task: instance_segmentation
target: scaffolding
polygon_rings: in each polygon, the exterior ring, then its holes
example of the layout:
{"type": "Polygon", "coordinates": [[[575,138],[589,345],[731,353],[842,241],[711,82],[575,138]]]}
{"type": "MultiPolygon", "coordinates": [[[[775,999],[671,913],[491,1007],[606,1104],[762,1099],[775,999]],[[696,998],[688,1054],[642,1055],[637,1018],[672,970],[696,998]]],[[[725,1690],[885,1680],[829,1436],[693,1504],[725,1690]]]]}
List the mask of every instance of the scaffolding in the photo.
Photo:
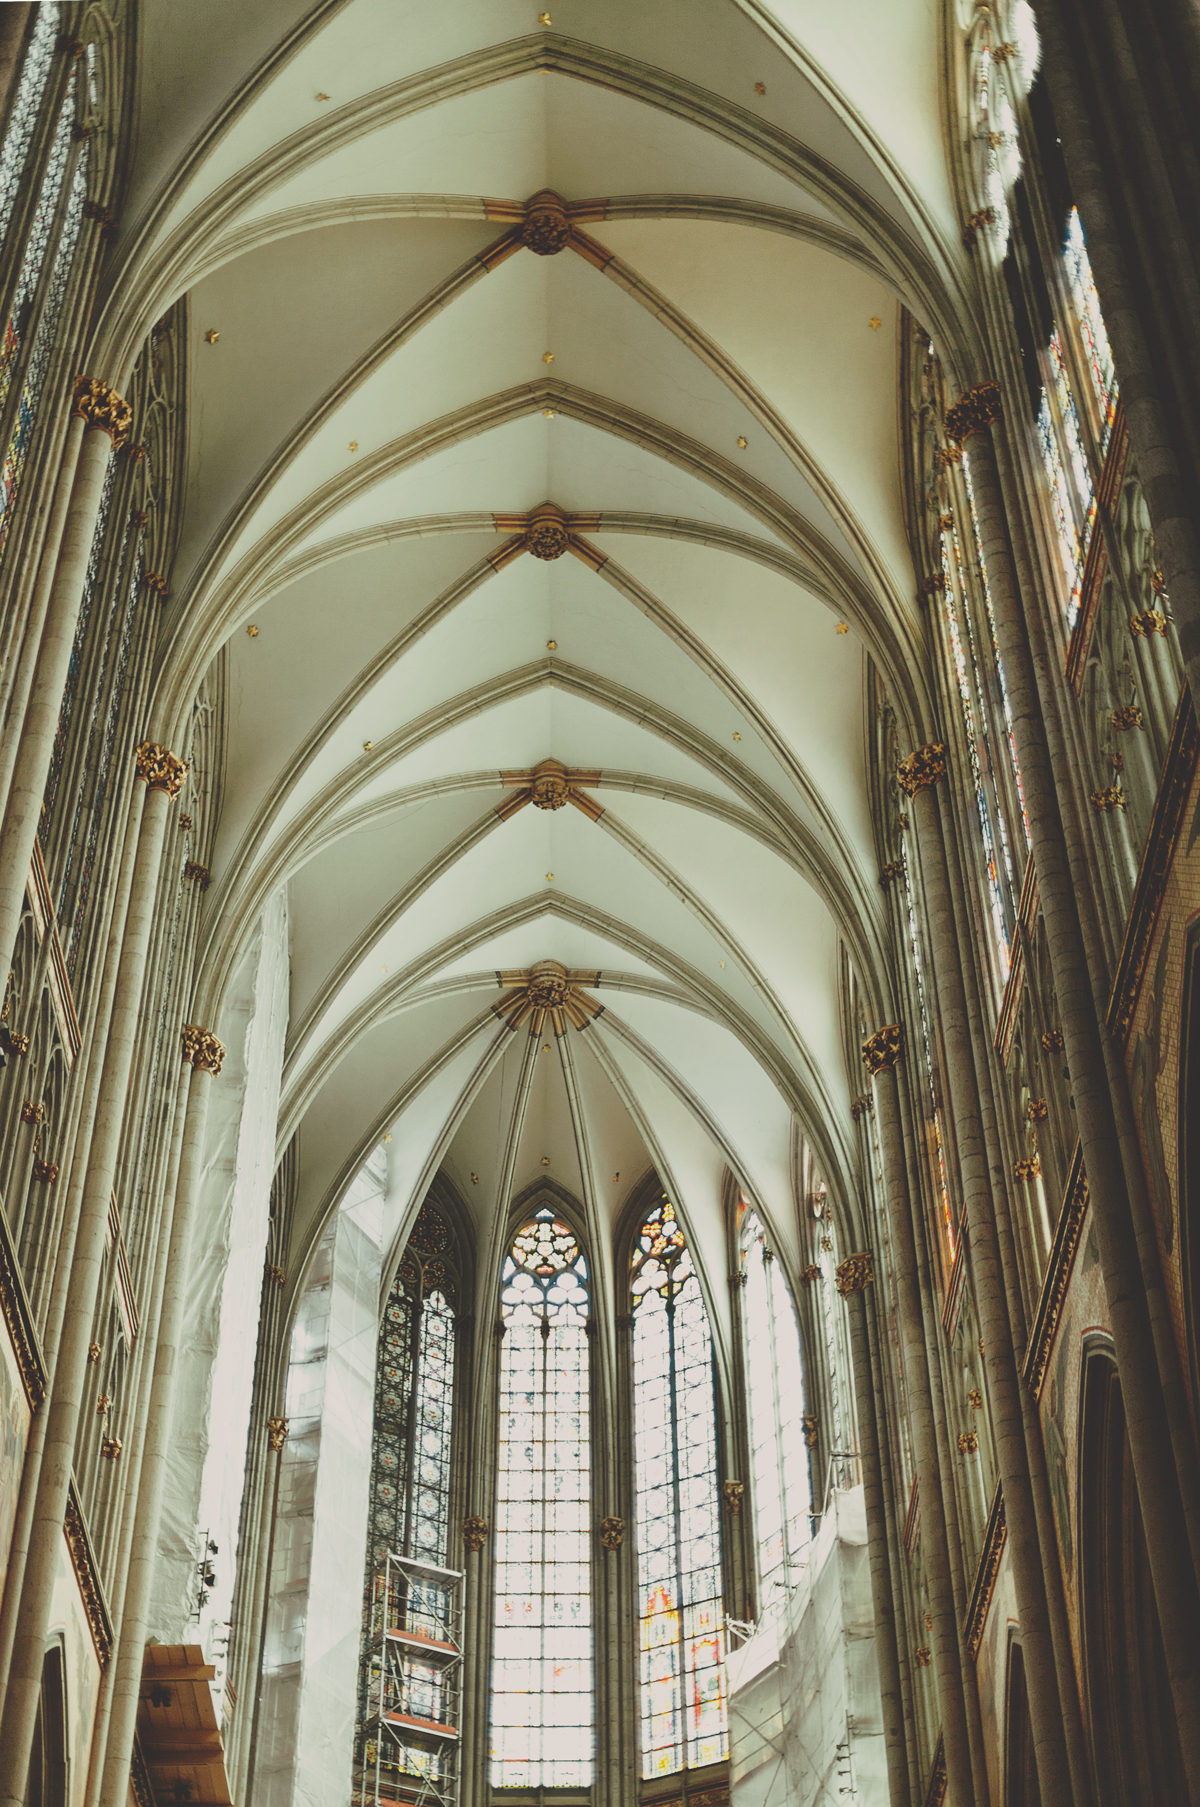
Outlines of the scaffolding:
{"type": "Polygon", "coordinates": [[[359,1727],[355,1745],[354,1796],[356,1807],[458,1807],[462,1635],[462,1574],[413,1558],[388,1554],[374,1577],[368,1605],[369,1625],[359,1727]]]}

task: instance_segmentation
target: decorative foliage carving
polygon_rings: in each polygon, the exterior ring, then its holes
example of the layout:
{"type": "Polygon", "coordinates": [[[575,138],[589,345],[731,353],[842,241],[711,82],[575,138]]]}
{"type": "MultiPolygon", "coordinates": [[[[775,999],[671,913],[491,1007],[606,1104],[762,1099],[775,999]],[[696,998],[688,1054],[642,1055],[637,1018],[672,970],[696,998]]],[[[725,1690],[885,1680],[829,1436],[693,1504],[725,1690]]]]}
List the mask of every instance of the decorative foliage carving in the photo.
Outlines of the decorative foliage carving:
{"type": "Polygon", "coordinates": [[[850,1255],[838,1265],[835,1275],[838,1291],[844,1297],[864,1290],[866,1286],[873,1284],[873,1259],[869,1252],[864,1251],[850,1255]]]}
{"type": "Polygon", "coordinates": [[[136,750],[135,777],[146,783],[149,789],[164,792],[172,801],[178,796],[189,769],[187,764],[177,758],[161,743],[141,742],[136,750]]]}
{"type": "Polygon", "coordinates": [[[1061,1030],[1047,1030],[1041,1035],[1040,1042],[1043,1050],[1048,1053],[1061,1052],[1064,1047],[1064,1038],[1061,1030]]]}
{"type": "Polygon", "coordinates": [[[964,1627],[966,1647],[972,1660],[978,1655],[997,1579],[1007,1533],[1003,1494],[997,1483],[964,1627]]]}
{"type": "Polygon", "coordinates": [[[902,877],[904,872],[904,865],[902,860],[888,862],[880,871],[880,884],[885,889],[896,879],[902,877]]]}
{"type": "Polygon", "coordinates": [[[123,446],[130,436],[132,429],[132,409],[112,387],[101,379],[80,375],[75,380],[71,417],[82,419],[88,428],[105,432],[117,449],[123,446]]]}
{"type": "Polygon", "coordinates": [[[818,1264],[809,1264],[800,1274],[801,1283],[807,1288],[815,1281],[820,1280],[822,1276],[822,1271],[818,1264]]]}
{"type": "Polygon", "coordinates": [[[856,1097],[851,1104],[851,1115],[854,1122],[858,1123],[864,1114],[869,1114],[873,1112],[873,1100],[870,1094],[863,1094],[856,1097]]]}
{"type": "Polygon", "coordinates": [[[945,747],[943,743],[931,742],[917,748],[897,767],[897,777],[901,788],[910,799],[922,791],[935,785],[945,777],[946,771],[945,747]]]}
{"type": "Polygon", "coordinates": [[[46,1382],[33,1321],[24,1292],[5,1224],[0,1220],[0,1309],[30,1408],[35,1412],[45,1399],[46,1382]]]}
{"type": "Polygon", "coordinates": [[[989,379],[965,391],[955,405],[947,411],[944,417],[944,425],[947,438],[961,446],[966,443],[972,433],[983,430],[1000,417],[1003,408],[999,384],[994,380],[989,379]]]}
{"type": "Polygon", "coordinates": [[[930,1646],[921,1646],[916,1649],[915,1654],[915,1658],[917,1667],[922,1668],[929,1667],[932,1660],[932,1654],[930,1646]]]}
{"type": "Polygon", "coordinates": [[[978,234],[981,229],[995,224],[998,217],[995,207],[989,206],[973,211],[968,215],[961,234],[963,244],[969,250],[973,250],[977,241],[978,234]]]}
{"type": "Polygon", "coordinates": [[[745,1490],[744,1483],[730,1478],[722,1483],[722,1491],[730,1518],[740,1516],[743,1498],[745,1490]]]}
{"type": "Polygon", "coordinates": [[[1053,1246],[1044,1279],[1023,1368],[1023,1376],[1035,1399],[1039,1397],[1056,1335],[1088,1205],[1088,1189],[1081,1148],[1077,1143],[1053,1246]]]}
{"type": "Polygon", "coordinates": [[[465,1547],[470,1553],[478,1553],[483,1550],[489,1531],[488,1522],[482,1516],[472,1515],[463,1520],[462,1531],[465,1547]]]}
{"type": "Polygon", "coordinates": [[[1110,713],[1110,722],[1115,729],[1120,732],[1144,728],[1144,721],[1141,709],[1137,705],[1129,704],[1114,710],[1110,713]]]}
{"type": "Polygon", "coordinates": [[[602,1518],[599,1528],[600,1539],[604,1549],[609,1552],[615,1552],[623,1543],[625,1532],[625,1524],[622,1518],[611,1514],[602,1518]]]}
{"type": "Polygon", "coordinates": [[[94,1555],[73,1481],[69,1489],[64,1522],[64,1530],[80,1594],[102,1670],[107,1667],[113,1644],[112,1626],[94,1555]]]}
{"type": "Polygon", "coordinates": [[[514,1031],[529,1021],[532,1034],[541,1034],[548,1018],[556,1036],[564,1035],[568,1023],[581,1030],[603,1013],[603,1008],[581,987],[598,985],[601,976],[598,971],[569,971],[557,961],[540,961],[526,971],[504,971],[497,974],[498,983],[506,989],[505,994],[492,1011],[514,1031]]]}
{"type": "Polygon", "coordinates": [[[819,1426],[819,1418],[817,1414],[805,1414],[802,1419],[804,1439],[807,1448],[815,1448],[818,1442],[819,1426]]]}
{"type": "Polygon", "coordinates": [[[290,1426],[288,1417],[275,1415],[269,1417],[267,1422],[268,1442],[269,1450],[274,1453],[280,1454],[289,1433],[290,1426]]]}
{"type": "Polygon", "coordinates": [[[975,1454],[978,1450],[978,1434],[973,1428],[959,1433],[957,1441],[960,1454],[975,1454]]]}
{"type": "Polygon", "coordinates": [[[1040,1175],[1041,1171],[1040,1162],[1040,1157],[1036,1155],[1019,1160],[1014,1164],[1013,1173],[1015,1179],[1027,1181],[1040,1175]]]}
{"type": "Polygon", "coordinates": [[[33,1164],[33,1178],[36,1183],[51,1185],[55,1184],[59,1176],[60,1170],[58,1164],[40,1159],[36,1159],[33,1164]]]}
{"type": "Polygon", "coordinates": [[[1026,1117],[1031,1124],[1046,1122],[1048,1115],[1048,1105],[1045,1098],[1038,1098],[1028,1100],[1026,1107],[1026,1117]]]}
{"type": "Polygon", "coordinates": [[[1153,608],[1129,617],[1129,630],[1134,637],[1148,637],[1155,634],[1166,636],[1167,631],[1167,619],[1163,611],[1153,608]]]}
{"type": "Polygon", "coordinates": [[[876,1031],[862,1046],[862,1056],[869,1073],[873,1076],[881,1072],[894,1069],[901,1056],[903,1037],[902,1027],[899,1023],[885,1026],[876,1031]]]}
{"type": "Polygon", "coordinates": [[[1090,802],[1093,809],[1097,814],[1108,814],[1115,810],[1126,811],[1126,800],[1119,783],[1094,790],[1090,793],[1090,802]]]}
{"type": "Polygon", "coordinates": [[[220,1074],[226,1051],[223,1043],[210,1031],[197,1024],[185,1024],[182,1031],[182,1059],[197,1069],[204,1070],[214,1077],[220,1074]]]}
{"type": "Polygon", "coordinates": [[[201,894],[207,891],[211,883],[211,870],[205,865],[196,861],[190,861],[185,865],[184,874],[185,878],[195,883],[201,894]]]}

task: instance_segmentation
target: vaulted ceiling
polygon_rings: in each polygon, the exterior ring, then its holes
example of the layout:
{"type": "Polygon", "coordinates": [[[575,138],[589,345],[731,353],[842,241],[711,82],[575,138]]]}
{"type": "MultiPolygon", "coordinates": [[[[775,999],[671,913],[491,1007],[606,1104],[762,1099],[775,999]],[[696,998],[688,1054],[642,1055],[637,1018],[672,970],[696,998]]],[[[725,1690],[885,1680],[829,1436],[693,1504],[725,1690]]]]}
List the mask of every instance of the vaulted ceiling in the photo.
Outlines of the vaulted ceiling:
{"type": "Polygon", "coordinates": [[[598,1242],[650,1168],[671,1188],[712,1279],[726,1271],[721,1195],[727,1169],[756,1200],[793,1262],[799,1259],[797,1151],[805,1141],[845,1205],[856,1175],[840,985],[844,947],[873,1008],[888,1009],[888,962],[867,782],[867,666],[873,660],[914,737],[928,714],[902,502],[898,371],[900,306],[917,312],[952,361],[970,311],[939,114],[941,12],[931,0],[818,7],[795,0],[552,0],[548,23],[529,0],[145,3],[139,151],[101,339],[115,377],[127,370],[150,323],[184,293],[189,311],[188,490],[159,679],[158,730],[169,738],[214,655],[227,656],[228,738],[223,803],[204,922],[203,1019],[216,1018],[237,947],[275,887],[288,884],[293,979],[279,1146],[299,1130],[298,1245],[308,1249],[350,1174],[384,1135],[400,1222],[442,1167],[475,1217],[482,1254],[513,1197],[547,1177],[577,1201],[598,1242]],[[583,977],[583,1024],[495,1010],[539,961],[583,977]],[[521,778],[547,760],[581,776],[562,807],[544,808],[521,778]]]}

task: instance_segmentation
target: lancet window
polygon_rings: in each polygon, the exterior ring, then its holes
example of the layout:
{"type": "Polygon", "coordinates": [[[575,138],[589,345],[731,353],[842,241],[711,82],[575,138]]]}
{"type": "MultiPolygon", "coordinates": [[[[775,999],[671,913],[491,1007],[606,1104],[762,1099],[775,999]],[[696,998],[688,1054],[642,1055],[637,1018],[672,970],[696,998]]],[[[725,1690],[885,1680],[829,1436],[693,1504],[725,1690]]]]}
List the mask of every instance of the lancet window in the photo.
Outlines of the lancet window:
{"type": "Polygon", "coordinates": [[[80,76],[73,69],[60,105],[0,351],[0,401],[7,440],[0,477],[0,552],[6,543],[58,331],[83,218],[88,176],[89,145],[78,141],[75,131],[80,76]]]}
{"type": "Polygon", "coordinates": [[[721,1761],[727,1754],[727,1712],[713,1347],[708,1317],[695,1268],[671,1201],[664,1194],[647,1211],[634,1244],[631,1267],[636,1522],[639,1616],[641,1757],[643,1776],[648,1778],[721,1761]]]}
{"type": "Polygon", "coordinates": [[[745,1342],[746,1388],[752,1463],[752,1501],[757,1545],[760,1610],[770,1606],[796,1579],[812,1534],[812,1491],[811,1454],[806,1446],[803,1421],[807,1406],[806,1378],[800,1328],[793,1297],[781,1264],[770,1249],[755,1209],[743,1203],[739,1235],[740,1261],[745,1280],[743,1321],[745,1342]]]}
{"type": "Polygon", "coordinates": [[[590,1286],[588,1261],[569,1223],[546,1206],[516,1232],[502,1267],[500,1286],[502,1336],[499,1371],[499,1435],[494,1553],[494,1618],[491,1687],[491,1782],[494,1787],[588,1787],[592,1781],[594,1730],[593,1633],[591,1605],[590,1286]]]}

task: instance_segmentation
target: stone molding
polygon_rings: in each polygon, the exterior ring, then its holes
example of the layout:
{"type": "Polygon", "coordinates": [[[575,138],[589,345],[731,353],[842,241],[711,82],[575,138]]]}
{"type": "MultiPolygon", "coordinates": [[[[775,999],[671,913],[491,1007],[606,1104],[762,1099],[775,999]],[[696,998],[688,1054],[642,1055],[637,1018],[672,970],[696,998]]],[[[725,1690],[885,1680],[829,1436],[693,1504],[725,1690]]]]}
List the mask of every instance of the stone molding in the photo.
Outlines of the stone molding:
{"type": "Polygon", "coordinates": [[[1081,1146],[1077,1141],[1053,1245],[1044,1279],[1022,1369],[1022,1377],[1036,1400],[1040,1397],[1073,1268],[1088,1204],[1088,1187],[1081,1146]]]}
{"type": "Polygon", "coordinates": [[[989,1610],[994,1594],[1007,1533],[1004,1503],[1001,1485],[997,1482],[964,1626],[964,1638],[969,1657],[975,1660],[981,1647],[989,1610]]]}
{"type": "Polygon", "coordinates": [[[113,1646],[113,1628],[92,1545],[73,1479],[69,1486],[64,1525],[64,1530],[80,1594],[102,1671],[108,1666],[113,1646]]]}

